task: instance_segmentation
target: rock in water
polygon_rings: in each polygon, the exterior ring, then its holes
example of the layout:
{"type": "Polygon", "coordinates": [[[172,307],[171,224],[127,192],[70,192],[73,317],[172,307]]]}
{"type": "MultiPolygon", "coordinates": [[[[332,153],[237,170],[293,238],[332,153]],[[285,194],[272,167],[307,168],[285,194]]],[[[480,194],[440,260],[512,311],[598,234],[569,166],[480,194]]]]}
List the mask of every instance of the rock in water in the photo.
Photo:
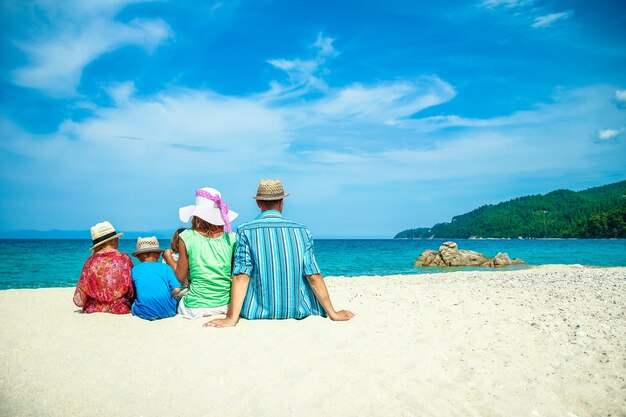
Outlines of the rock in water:
{"type": "Polygon", "coordinates": [[[518,258],[510,259],[509,255],[506,253],[498,253],[492,260],[494,268],[495,267],[507,266],[511,265],[524,264],[525,262],[518,258]]]}
{"type": "Polygon", "coordinates": [[[431,250],[425,250],[415,262],[415,266],[446,266],[446,265],[441,256],[439,252],[431,250]]]}
{"type": "Polygon", "coordinates": [[[459,250],[458,245],[454,242],[446,242],[439,248],[439,252],[446,266],[483,266],[491,260],[480,253],[467,250],[459,250]]]}
{"type": "Polygon", "coordinates": [[[448,266],[452,267],[465,266],[502,267],[514,264],[522,264],[525,263],[518,258],[511,260],[507,253],[499,253],[492,259],[478,252],[467,250],[459,250],[458,245],[454,242],[445,242],[440,247],[438,251],[426,250],[418,257],[414,263],[415,267],[430,266],[448,266]]]}

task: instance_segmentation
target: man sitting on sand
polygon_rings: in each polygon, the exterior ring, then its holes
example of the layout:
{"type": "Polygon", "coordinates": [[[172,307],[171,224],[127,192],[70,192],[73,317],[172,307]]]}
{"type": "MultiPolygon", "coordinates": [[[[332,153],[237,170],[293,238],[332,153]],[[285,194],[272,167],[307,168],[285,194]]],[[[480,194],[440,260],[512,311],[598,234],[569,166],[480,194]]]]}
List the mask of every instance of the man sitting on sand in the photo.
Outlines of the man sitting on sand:
{"type": "Polygon", "coordinates": [[[327,316],[336,321],[349,320],[354,316],[352,312],[345,310],[337,311],[333,308],[326,286],[314,257],[313,240],[310,232],[305,226],[282,218],[283,200],[287,195],[280,181],[263,179],[259,184],[255,198],[262,213],[254,220],[243,224],[238,228],[235,258],[234,276],[231,289],[231,301],[226,318],[207,322],[204,326],[211,327],[221,327],[236,326],[240,316],[247,319],[301,319],[311,315],[327,316]]]}

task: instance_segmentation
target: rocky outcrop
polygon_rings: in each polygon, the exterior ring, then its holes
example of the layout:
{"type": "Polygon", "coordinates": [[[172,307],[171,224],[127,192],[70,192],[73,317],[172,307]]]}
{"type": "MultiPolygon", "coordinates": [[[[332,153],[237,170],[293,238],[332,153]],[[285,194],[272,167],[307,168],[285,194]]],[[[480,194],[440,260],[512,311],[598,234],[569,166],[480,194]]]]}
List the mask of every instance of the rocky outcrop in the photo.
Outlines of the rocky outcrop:
{"type": "Polygon", "coordinates": [[[424,251],[416,260],[414,264],[416,267],[431,266],[449,267],[470,266],[493,267],[502,267],[517,264],[524,264],[522,260],[516,258],[511,260],[507,253],[499,253],[492,259],[478,252],[467,250],[459,250],[458,245],[454,242],[445,242],[440,247],[438,251],[428,250],[424,251]]]}

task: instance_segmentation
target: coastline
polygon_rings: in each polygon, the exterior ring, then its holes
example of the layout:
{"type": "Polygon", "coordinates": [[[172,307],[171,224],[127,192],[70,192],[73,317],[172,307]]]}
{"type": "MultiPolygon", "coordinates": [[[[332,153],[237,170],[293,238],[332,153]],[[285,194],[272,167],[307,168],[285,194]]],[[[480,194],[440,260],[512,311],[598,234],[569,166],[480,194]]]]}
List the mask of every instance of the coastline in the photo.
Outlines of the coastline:
{"type": "Polygon", "coordinates": [[[74,288],[14,289],[0,291],[0,329],[3,335],[0,414],[9,416],[40,415],[141,415],[300,416],[387,416],[394,415],[567,416],[626,415],[626,267],[592,268],[577,266],[549,265],[518,270],[468,271],[406,275],[326,278],[335,307],[350,309],[358,315],[350,322],[336,323],[314,316],[301,321],[241,321],[235,329],[202,329],[202,321],[188,321],[177,317],[151,323],[128,315],[80,315],[71,300],[74,288]]]}

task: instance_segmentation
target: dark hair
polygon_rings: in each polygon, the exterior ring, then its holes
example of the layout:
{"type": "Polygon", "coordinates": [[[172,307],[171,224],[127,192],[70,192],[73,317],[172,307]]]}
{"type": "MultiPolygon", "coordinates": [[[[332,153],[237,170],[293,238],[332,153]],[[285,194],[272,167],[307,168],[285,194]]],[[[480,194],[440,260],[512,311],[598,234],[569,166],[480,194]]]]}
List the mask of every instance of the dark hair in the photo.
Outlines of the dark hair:
{"type": "Polygon", "coordinates": [[[282,201],[282,199],[278,199],[280,200],[258,200],[256,201],[260,204],[259,205],[263,211],[268,210],[275,210],[279,208],[282,201]]]}

